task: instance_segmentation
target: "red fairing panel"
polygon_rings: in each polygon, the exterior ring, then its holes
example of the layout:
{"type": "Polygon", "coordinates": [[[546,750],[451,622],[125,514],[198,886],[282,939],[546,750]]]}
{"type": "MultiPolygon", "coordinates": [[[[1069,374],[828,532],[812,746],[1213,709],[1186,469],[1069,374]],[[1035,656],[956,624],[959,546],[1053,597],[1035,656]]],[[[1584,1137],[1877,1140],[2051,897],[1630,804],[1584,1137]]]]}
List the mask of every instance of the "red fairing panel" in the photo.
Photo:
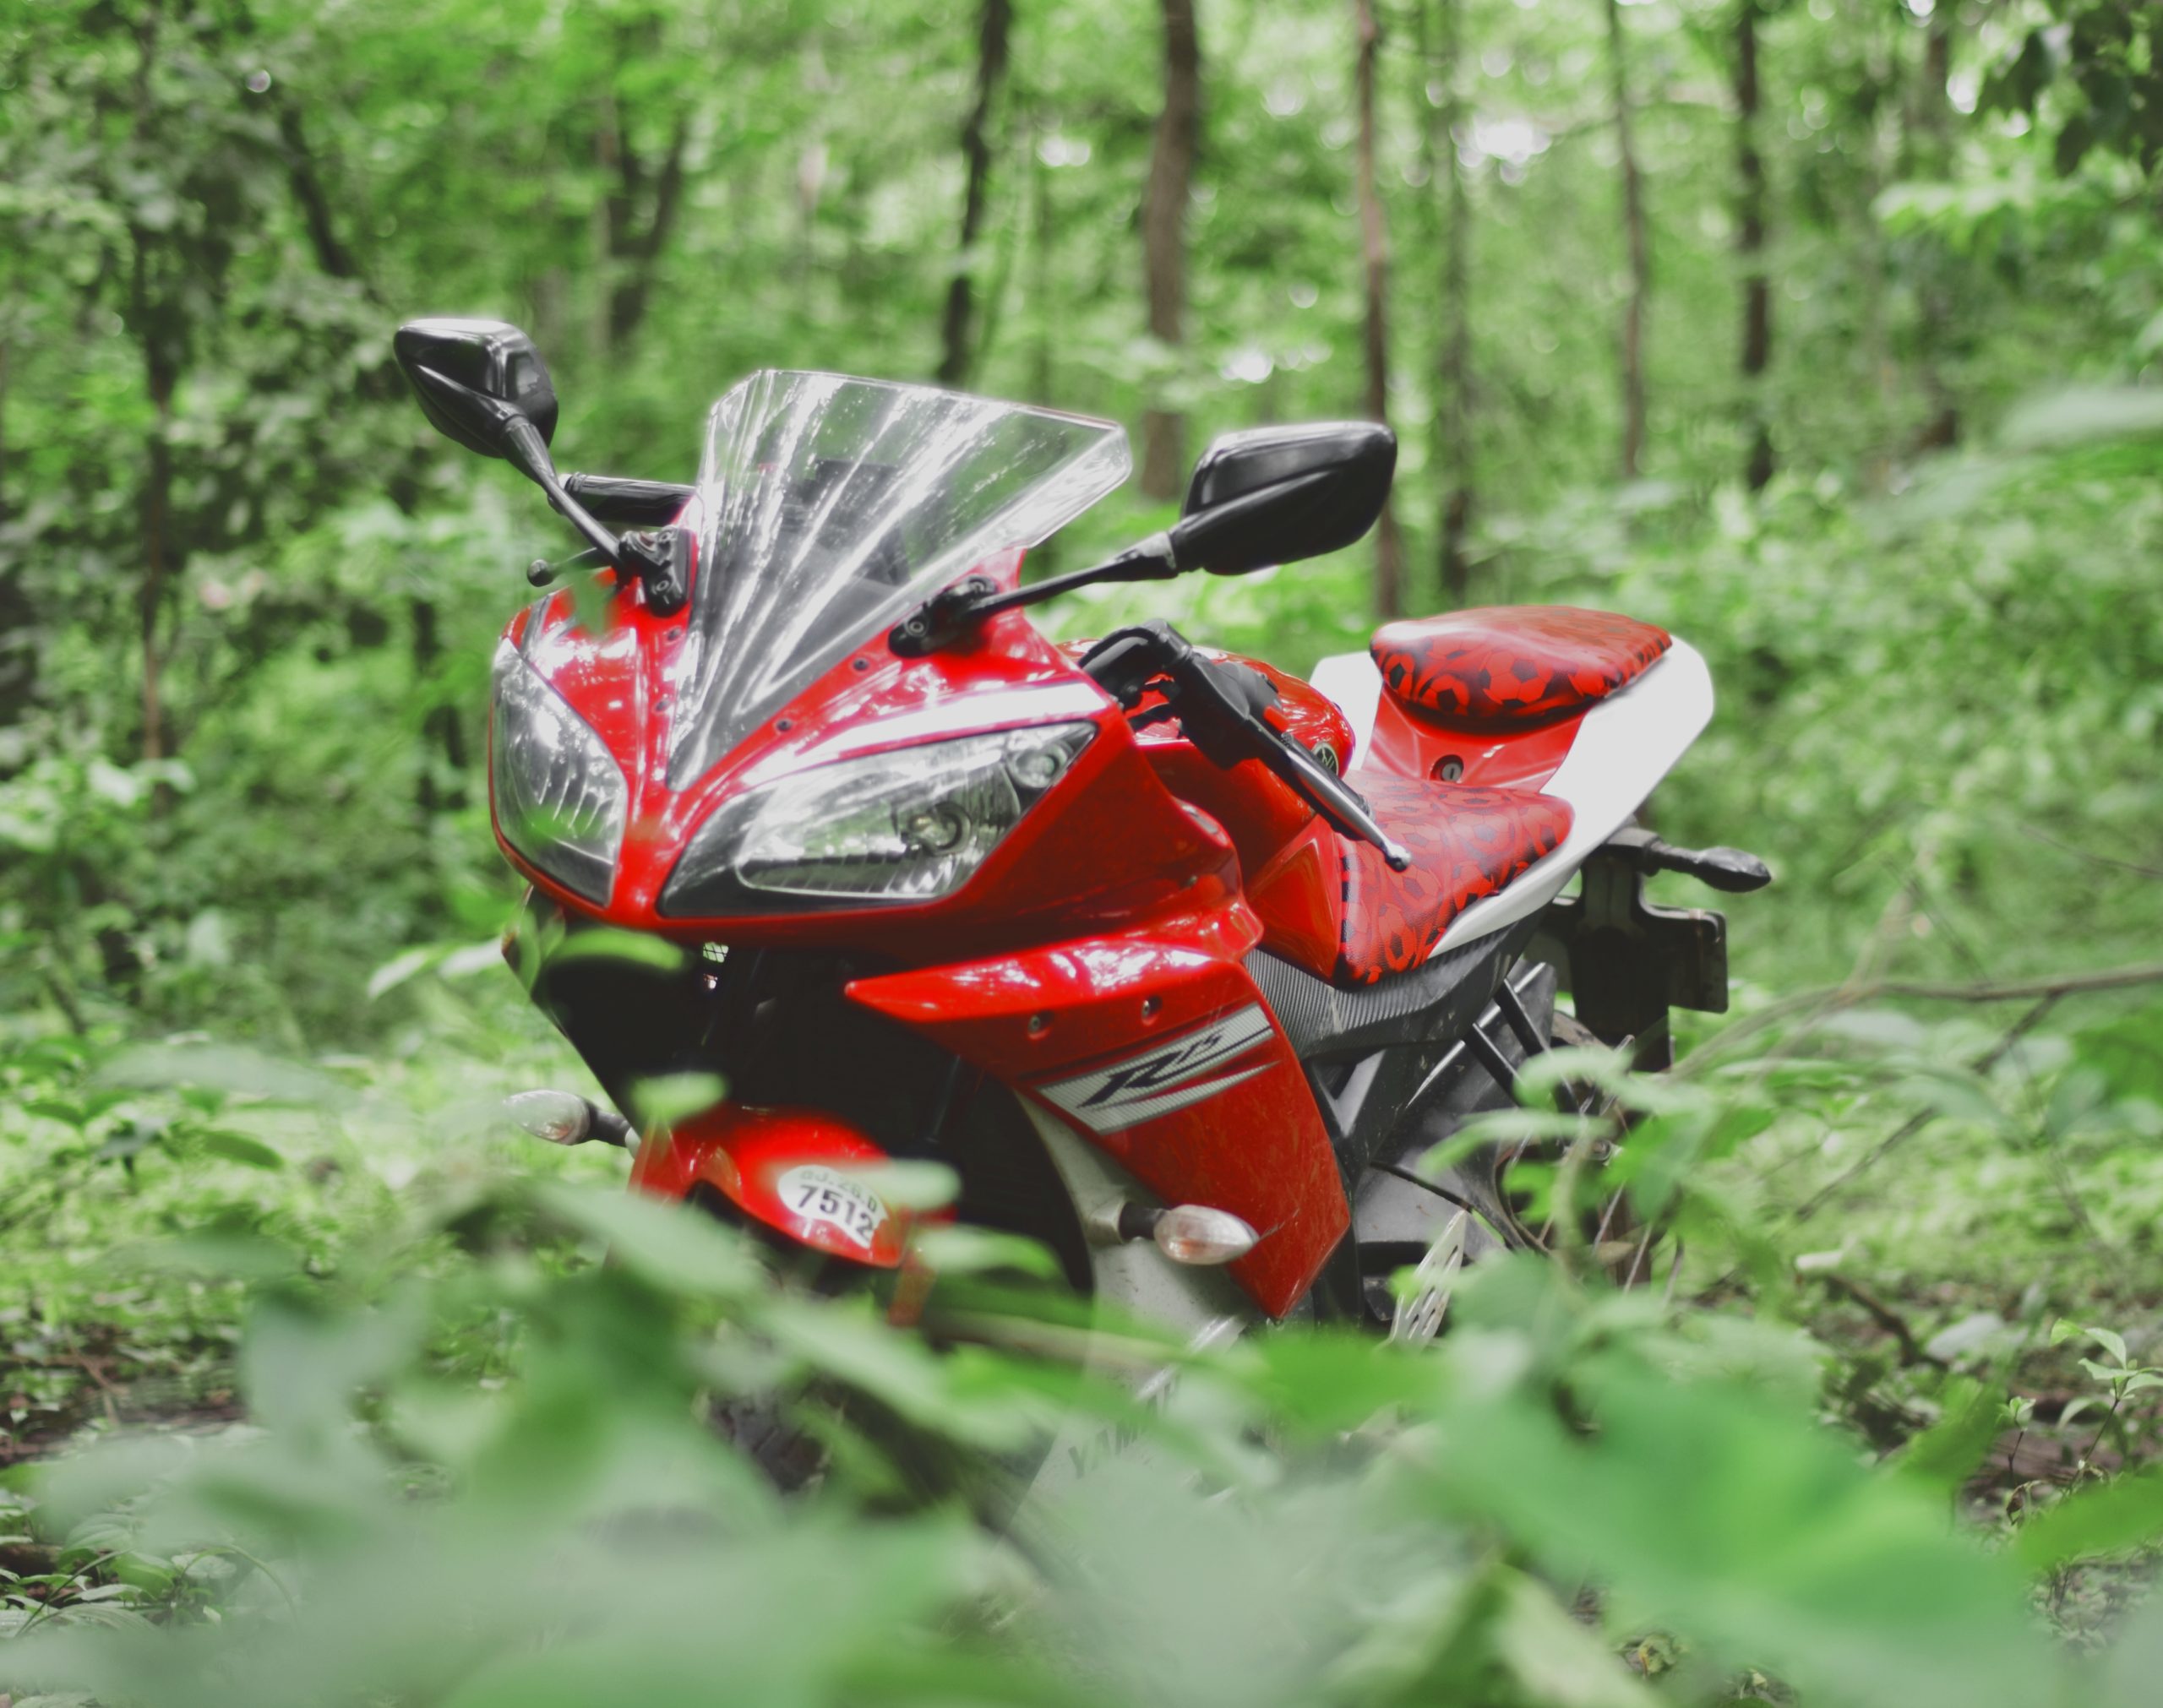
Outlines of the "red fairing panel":
{"type": "Polygon", "coordinates": [[[1641,674],[1670,647],[1672,637],[1655,626],[1622,616],[1566,607],[1506,607],[1476,609],[1387,624],[1376,633],[1370,649],[1391,694],[1411,707],[1450,724],[1525,726],[1574,715],[1641,674]]]}
{"type": "MultiPolygon", "coordinates": [[[[1229,835],[1244,873],[1252,875],[1264,868],[1316,819],[1312,808],[1258,760],[1250,759],[1225,770],[1201,756],[1173,721],[1136,731],[1137,745],[1170,793],[1201,808],[1229,835]]],[[[1340,767],[1349,764],[1354,740],[1350,723],[1338,707],[1320,691],[1261,661],[1204,649],[1209,658],[1245,665],[1261,673],[1278,688],[1278,698],[1265,716],[1311,751],[1326,747],[1336,755],[1340,767]]],[[[1061,642],[1061,652],[1077,660],[1094,642],[1061,642]]],[[[1136,710],[1148,710],[1163,703],[1153,691],[1145,694],[1136,710]]]]}
{"type": "Polygon", "coordinates": [[[1496,725],[1477,730],[1445,726],[1385,694],[1379,699],[1365,769],[1350,781],[1362,789],[1370,775],[1376,773],[1489,787],[1536,791],[1543,787],[1566,758],[1583,722],[1577,715],[1547,723],[1523,726],[1496,725]]]}
{"type": "Polygon", "coordinates": [[[1265,1311],[1281,1316],[1306,1292],[1349,1224],[1349,1210],[1329,1140],[1299,1063],[1241,962],[1260,936],[1260,923],[1245,903],[1228,896],[1130,933],[1087,938],[973,962],[858,980],[847,987],[850,998],[921,1032],[1044,1106],[1117,1160],[1165,1201],[1203,1203],[1241,1216],[1263,1237],[1229,1273],[1265,1311]]]}
{"type": "Polygon", "coordinates": [[[1393,873],[1370,844],[1336,837],[1342,887],[1338,954],[1332,976],[1339,984],[1370,984],[1425,962],[1452,920],[1474,901],[1496,893],[1536,861],[1559,846],[1573,821],[1571,807],[1559,798],[1526,791],[1479,788],[1387,777],[1369,772],[1357,781],[1381,825],[1406,846],[1413,858],[1407,870],[1393,873]]]}
{"type": "Polygon", "coordinates": [[[678,1124],[672,1132],[641,1146],[630,1180],[635,1189],[671,1199],[687,1199],[700,1183],[709,1184],[748,1215],[814,1249],[875,1267],[898,1269],[904,1260],[909,1223],[907,1212],[891,1210],[853,1177],[890,1160],[876,1143],[827,1112],[799,1108],[762,1108],[723,1104],[678,1124]]]}

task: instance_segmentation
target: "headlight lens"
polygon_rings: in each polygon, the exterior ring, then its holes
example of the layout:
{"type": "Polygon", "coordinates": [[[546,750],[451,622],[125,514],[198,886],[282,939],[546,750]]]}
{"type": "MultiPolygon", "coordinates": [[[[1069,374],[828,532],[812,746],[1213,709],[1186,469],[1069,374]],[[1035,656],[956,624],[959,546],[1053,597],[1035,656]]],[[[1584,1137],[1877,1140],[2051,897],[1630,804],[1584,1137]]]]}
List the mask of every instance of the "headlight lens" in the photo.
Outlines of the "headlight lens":
{"type": "Polygon", "coordinates": [[[499,647],[493,665],[492,781],[497,820],[507,841],[537,868],[577,894],[600,904],[607,902],[626,819],[628,790],[620,770],[598,737],[508,641],[499,647]]]}
{"type": "Polygon", "coordinates": [[[664,916],[695,917],[804,903],[932,900],[950,894],[967,880],[1032,804],[1058,781],[1095,733],[1092,723],[1044,726],[946,741],[809,769],[726,802],[692,840],[662,891],[659,910],[664,916]]]}

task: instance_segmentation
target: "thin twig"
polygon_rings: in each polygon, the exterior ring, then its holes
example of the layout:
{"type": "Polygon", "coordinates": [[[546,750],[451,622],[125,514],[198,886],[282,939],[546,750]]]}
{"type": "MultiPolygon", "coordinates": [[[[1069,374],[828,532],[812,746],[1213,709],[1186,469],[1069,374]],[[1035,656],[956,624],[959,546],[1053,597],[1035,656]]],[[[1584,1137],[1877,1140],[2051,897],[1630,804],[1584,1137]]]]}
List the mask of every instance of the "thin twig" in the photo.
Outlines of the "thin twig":
{"type": "Polygon", "coordinates": [[[2111,1406],[2081,1457],[2072,1480],[2077,1484],[2087,1473],[2094,1455],[2117,1416],[2125,1397],[2124,1391],[2115,1393],[2111,1406]]]}
{"type": "Polygon", "coordinates": [[[2083,974],[2061,974],[2024,979],[1958,983],[1925,981],[1883,979],[1817,989],[1776,1000],[1707,1040],[1670,1071],[1688,1076],[1714,1056],[1805,1009],[1819,1009],[1812,1019],[1882,997],[1983,1004],[1998,1002],[2052,998],[2163,983],[2163,962],[2145,962],[2083,974]]]}
{"type": "Polygon", "coordinates": [[[2163,870],[2140,863],[2095,853],[2062,841],[2031,825],[2023,825],[2022,830],[2030,837],[2057,850],[2086,862],[2122,870],[2147,877],[2163,879],[2163,870]]]}
{"type": "Polygon", "coordinates": [[[1926,1363],[1940,1369],[1950,1368],[1948,1361],[1927,1352],[1903,1317],[1890,1306],[1856,1282],[1833,1271],[1826,1271],[1817,1276],[1826,1286],[1854,1302],[1893,1337],[1900,1348],[1903,1364],[1926,1363]]]}

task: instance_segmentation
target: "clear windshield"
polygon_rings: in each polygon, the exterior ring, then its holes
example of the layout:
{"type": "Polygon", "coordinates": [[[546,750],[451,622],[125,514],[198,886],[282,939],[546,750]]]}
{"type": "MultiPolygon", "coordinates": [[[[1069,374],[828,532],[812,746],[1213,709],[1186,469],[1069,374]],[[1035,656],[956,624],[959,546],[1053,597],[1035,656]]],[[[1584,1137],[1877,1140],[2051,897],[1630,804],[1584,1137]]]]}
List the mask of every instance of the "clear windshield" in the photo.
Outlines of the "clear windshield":
{"type": "Polygon", "coordinates": [[[713,407],[700,481],[706,515],[669,771],[671,786],[685,787],[812,680],[929,595],[994,553],[1038,542],[1125,481],[1131,465],[1123,431],[1114,424],[930,389],[814,373],[766,371],[744,380],[713,407]]]}

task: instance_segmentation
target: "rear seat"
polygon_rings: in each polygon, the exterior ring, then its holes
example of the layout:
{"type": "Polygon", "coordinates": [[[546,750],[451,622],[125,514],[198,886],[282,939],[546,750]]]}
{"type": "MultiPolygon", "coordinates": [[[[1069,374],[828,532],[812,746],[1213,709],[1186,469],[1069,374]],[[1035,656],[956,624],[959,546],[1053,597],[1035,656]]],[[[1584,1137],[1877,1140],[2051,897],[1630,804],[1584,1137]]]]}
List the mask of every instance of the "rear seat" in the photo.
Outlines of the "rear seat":
{"type": "Polygon", "coordinates": [[[1437,617],[1392,622],[1376,631],[1370,649],[1387,693],[1421,717],[1457,727],[1514,730],[1574,716],[1635,678],[1667,651],[1672,637],[1659,627],[1616,614],[1565,607],[1503,607],[1468,609],[1437,617]]]}

